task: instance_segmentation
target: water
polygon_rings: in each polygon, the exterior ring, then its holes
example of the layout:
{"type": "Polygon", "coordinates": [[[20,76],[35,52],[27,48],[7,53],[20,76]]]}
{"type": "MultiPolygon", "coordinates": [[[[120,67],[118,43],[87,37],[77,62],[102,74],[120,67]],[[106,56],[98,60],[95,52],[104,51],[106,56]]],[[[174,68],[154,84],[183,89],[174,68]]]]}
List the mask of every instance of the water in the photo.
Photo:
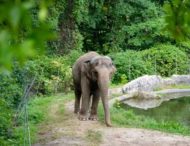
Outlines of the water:
{"type": "Polygon", "coordinates": [[[138,115],[142,115],[150,117],[158,121],[164,120],[165,121],[176,121],[180,123],[185,125],[186,126],[190,127],[190,97],[181,97],[183,98],[173,99],[172,100],[163,102],[159,107],[154,108],[146,110],[136,108],[128,106],[129,105],[124,105],[124,108],[128,109],[133,110],[134,113],[138,115]]]}

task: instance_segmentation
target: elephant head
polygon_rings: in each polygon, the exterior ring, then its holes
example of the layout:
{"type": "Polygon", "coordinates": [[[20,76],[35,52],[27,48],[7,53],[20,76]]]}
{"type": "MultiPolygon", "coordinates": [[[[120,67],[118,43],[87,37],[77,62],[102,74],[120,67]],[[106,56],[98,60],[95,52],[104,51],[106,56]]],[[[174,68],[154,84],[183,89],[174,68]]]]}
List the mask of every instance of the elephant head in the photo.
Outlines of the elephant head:
{"type": "Polygon", "coordinates": [[[91,59],[87,61],[86,61],[88,68],[87,76],[92,80],[97,83],[100,94],[102,101],[104,109],[105,118],[105,122],[107,126],[111,126],[110,117],[109,107],[108,100],[108,88],[109,82],[112,76],[116,70],[116,69],[112,62],[111,58],[110,58],[106,56],[96,56],[91,59]]]}

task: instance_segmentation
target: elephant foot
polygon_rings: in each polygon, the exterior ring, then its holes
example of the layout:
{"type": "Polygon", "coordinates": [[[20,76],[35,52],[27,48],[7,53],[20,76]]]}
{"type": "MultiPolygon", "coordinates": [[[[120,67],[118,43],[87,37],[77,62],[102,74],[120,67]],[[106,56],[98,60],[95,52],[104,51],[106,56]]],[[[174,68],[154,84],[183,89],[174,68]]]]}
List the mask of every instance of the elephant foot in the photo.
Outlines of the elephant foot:
{"type": "Polygon", "coordinates": [[[99,120],[98,119],[97,115],[90,115],[89,120],[95,121],[99,120]]]}
{"type": "Polygon", "coordinates": [[[79,110],[74,110],[74,113],[77,114],[79,113],[79,110]]]}
{"type": "Polygon", "coordinates": [[[113,127],[111,123],[106,123],[106,126],[109,127],[113,127]]]}
{"type": "Polygon", "coordinates": [[[79,120],[83,121],[87,121],[88,119],[89,118],[85,115],[81,115],[81,113],[78,118],[79,120]]]}

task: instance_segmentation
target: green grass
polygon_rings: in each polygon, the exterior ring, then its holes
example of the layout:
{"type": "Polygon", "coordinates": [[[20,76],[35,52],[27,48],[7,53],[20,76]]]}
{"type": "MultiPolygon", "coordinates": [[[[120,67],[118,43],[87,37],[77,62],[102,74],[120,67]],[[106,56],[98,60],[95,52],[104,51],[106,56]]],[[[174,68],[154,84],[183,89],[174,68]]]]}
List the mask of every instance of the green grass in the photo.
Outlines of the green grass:
{"type": "Polygon", "coordinates": [[[114,84],[112,83],[108,86],[111,88],[116,88],[121,87],[126,84],[119,83],[121,84],[114,84]]]}
{"type": "MultiPolygon", "coordinates": [[[[61,103],[61,107],[59,108],[59,112],[60,114],[64,114],[64,103],[69,100],[73,99],[74,95],[69,93],[70,94],[61,94],[49,96],[37,97],[32,98],[29,102],[28,107],[29,120],[29,124],[31,139],[31,143],[33,143],[36,141],[38,129],[40,124],[51,124],[51,121],[53,124],[53,122],[48,115],[49,110],[51,105],[56,104],[54,103],[59,102],[61,103]]],[[[24,138],[28,138],[27,137],[24,131],[25,130],[24,123],[24,116],[22,113],[19,119],[19,126],[14,129],[15,131],[15,137],[17,140],[17,145],[23,145],[24,143],[24,138]]]]}
{"type": "MultiPolygon", "coordinates": [[[[186,135],[190,135],[190,129],[187,127],[177,122],[171,121],[156,121],[155,119],[141,115],[137,115],[131,110],[126,110],[123,108],[119,106],[114,106],[110,108],[111,115],[111,119],[112,123],[114,126],[125,127],[141,128],[157,130],[165,132],[173,133],[177,134],[186,135]]],[[[99,108],[98,112],[100,121],[103,122],[104,122],[104,114],[102,104],[99,108]]]]}
{"type": "Polygon", "coordinates": [[[102,133],[100,131],[88,130],[86,135],[86,139],[91,143],[97,145],[99,145],[102,141],[102,133]]]}

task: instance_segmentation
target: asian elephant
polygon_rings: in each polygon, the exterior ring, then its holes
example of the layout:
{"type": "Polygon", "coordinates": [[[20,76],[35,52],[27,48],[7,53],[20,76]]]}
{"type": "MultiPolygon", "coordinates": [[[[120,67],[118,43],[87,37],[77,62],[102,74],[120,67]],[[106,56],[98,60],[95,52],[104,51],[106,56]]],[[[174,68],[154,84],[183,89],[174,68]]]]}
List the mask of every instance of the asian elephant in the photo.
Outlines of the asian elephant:
{"type": "Polygon", "coordinates": [[[79,112],[79,120],[97,120],[97,112],[98,104],[100,97],[101,97],[104,109],[105,118],[105,122],[107,126],[111,126],[108,99],[108,88],[109,82],[116,69],[112,62],[111,58],[107,56],[102,56],[95,52],[89,52],[80,57],[75,63],[72,68],[72,72],[74,84],[75,95],[75,99],[74,112],[77,113],[79,112]],[[92,102],[90,111],[90,115],[88,118],[88,113],[90,104],[91,96],[92,98],[92,102]]]}

